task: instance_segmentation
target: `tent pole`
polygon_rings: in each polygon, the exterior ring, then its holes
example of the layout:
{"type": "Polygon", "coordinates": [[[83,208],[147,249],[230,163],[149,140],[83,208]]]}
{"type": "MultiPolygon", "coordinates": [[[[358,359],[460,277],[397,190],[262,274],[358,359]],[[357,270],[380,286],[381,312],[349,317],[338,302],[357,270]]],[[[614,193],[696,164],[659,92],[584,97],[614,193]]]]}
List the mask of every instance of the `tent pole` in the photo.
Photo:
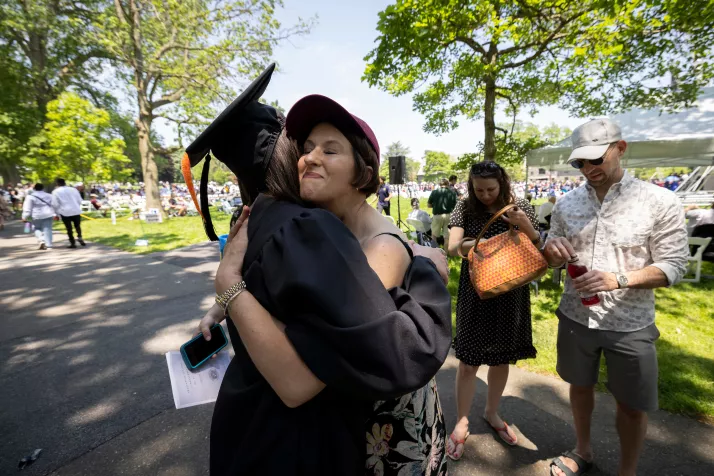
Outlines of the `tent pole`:
{"type": "Polygon", "coordinates": [[[680,191],[681,190],[683,192],[687,191],[686,186],[698,173],[701,167],[696,167],[689,175],[686,180],[680,183],[676,191],[680,191]]]}
{"type": "Polygon", "coordinates": [[[705,170],[697,180],[694,185],[690,190],[690,191],[695,192],[699,189],[700,185],[704,182],[705,178],[711,173],[714,168],[714,166],[708,166],[705,170]]]}

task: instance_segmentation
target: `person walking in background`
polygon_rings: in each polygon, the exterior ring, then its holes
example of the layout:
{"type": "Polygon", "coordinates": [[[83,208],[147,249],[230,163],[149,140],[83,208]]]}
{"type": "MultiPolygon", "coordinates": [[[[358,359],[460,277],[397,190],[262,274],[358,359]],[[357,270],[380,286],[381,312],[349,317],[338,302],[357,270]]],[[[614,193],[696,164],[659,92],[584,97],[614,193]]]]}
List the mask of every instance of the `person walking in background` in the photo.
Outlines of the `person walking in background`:
{"type": "MultiPolygon", "coordinates": [[[[459,364],[456,377],[456,390],[457,412],[456,425],[447,443],[447,454],[454,460],[460,459],[463,454],[465,442],[469,435],[469,416],[476,389],[477,369],[482,365],[489,365],[487,398],[483,418],[503,441],[510,445],[517,445],[517,436],[498,414],[499,403],[509,375],[509,364],[537,356],[532,341],[531,312],[529,285],[523,286],[487,300],[481,300],[471,284],[468,259],[463,259],[461,269],[456,312],[456,334],[453,345],[459,364]]],[[[479,162],[472,165],[469,178],[467,199],[459,201],[451,216],[448,252],[453,256],[466,255],[474,245],[474,239],[462,241],[465,237],[477,237],[489,220],[506,205],[516,204],[517,208],[509,211],[486,230],[484,238],[488,239],[508,231],[511,223],[537,244],[541,243],[534,209],[523,198],[517,198],[512,194],[510,179],[505,169],[493,162],[479,162]]]]}
{"type": "Polygon", "coordinates": [[[52,205],[52,196],[44,191],[44,185],[38,182],[34,187],[34,193],[26,197],[23,205],[22,220],[28,222],[31,217],[35,231],[35,235],[38,241],[40,250],[45,250],[52,249],[52,229],[53,219],[56,213],[52,205]]]}
{"type": "Polygon", "coordinates": [[[389,186],[386,182],[385,177],[381,176],[379,178],[379,187],[377,193],[378,202],[377,207],[377,211],[381,213],[383,210],[386,216],[390,216],[390,208],[391,190],[389,186]]]}
{"type": "Polygon", "coordinates": [[[440,246],[446,246],[449,242],[449,225],[450,215],[456,206],[457,198],[456,192],[451,188],[448,180],[444,179],[441,183],[441,187],[431,192],[428,201],[428,207],[433,209],[432,228],[432,236],[440,246]]]}
{"type": "Polygon", "coordinates": [[[598,381],[601,353],[605,356],[607,367],[607,386],[617,403],[616,427],[619,435],[621,452],[618,475],[634,476],[647,431],[648,413],[658,408],[658,367],[655,343],[660,334],[655,324],[654,288],[671,286],[679,282],[686,272],[688,251],[683,209],[675,193],[636,179],[622,169],[621,160],[627,147],[618,125],[608,119],[596,119],[576,128],[572,135],[573,150],[568,161],[586,177],[588,183],[563,196],[554,206],[549,237],[543,253],[552,268],[577,260],[590,270],[574,279],[566,278],[565,289],[556,313],[559,318],[557,372],[570,385],[570,399],[576,433],[576,447],[551,461],[550,474],[557,476],[580,475],[589,470],[593,460],[590,430],[594,401],[594,387],[598,381]],[[596,294],[596,299],[582,300],[596,294]]]}
{"type": "Polygon", "coordinates": [[[66,186],[65,180],[61,178],[57,178],[55,182],[57,187],[52,193],[52,203],[57,212],[60,216],[65,226],[70,243],[69,248],[77,248],[72,228],[73,224],[77,234],[77,240],[83,247],[87,244],[83,241],[81,227],[81,206],[82,198],[79,191],[75,188],[66,186]]]}
{"type": "Polygon", "coordinates": [[[22,200],[17,189],[8,184],[7,190],[9,197],[9,203],[13,211],[13,213],[18,211],[22,209],[22,200]]]}
{"type": "MultiPolygon", "coordinates": [[[[5,194],[0,192],[0,231],[4,230],[4,226],[5,220],[10,218],[12,216],[12,212],[8,203],[5,198],[5,194]]],[[[7,196],[9,197],[9,193],[7,196]]]]}
{"type": "Polygon", "coordinates": [[[79,193],[82,200],[85,198],[85,188],[83,183],[81,181],[79,184],[78,182],[74,188],[79,192],[79,193]]]}
{"type": "Polygon", "coordinates": [[[457,194],[457,198],[461,198],[462,193],[461,192],[456,186],[458,181],[458,177],[455,175],[451,175],[449,178],[449,185],[452,190],[457,194]]]}

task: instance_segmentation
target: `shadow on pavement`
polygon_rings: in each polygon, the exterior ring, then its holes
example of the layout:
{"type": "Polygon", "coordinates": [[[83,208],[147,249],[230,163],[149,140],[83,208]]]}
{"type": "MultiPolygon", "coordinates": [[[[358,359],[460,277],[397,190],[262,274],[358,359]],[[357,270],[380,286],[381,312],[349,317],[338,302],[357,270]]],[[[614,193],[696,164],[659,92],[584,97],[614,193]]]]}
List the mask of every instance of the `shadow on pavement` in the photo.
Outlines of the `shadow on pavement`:
{"type": "MultiPolygon", "coordinates": [[[[0,236],[0,386],[0,474],[15,474],[18,460],[39,447],[45,452],[24,474],[88,475],[203,475],[208,473],[208,438],[213,405],[174,410],[164,353],[177,348],[193,334],[198,320],[212,302],[213,286],[202,266],[211,265],[216,250],[210,246],[143,257],[91,244],[86,249],[39,252],[33,249],[34,237],[6,232],[0,236]],[[195,251],[200,251],[198,272],[187,272],[195,251]]],[[[547,475],[550,459],[575,445],[566,384],[559,380],[513,368],[500,413],[519,435],[519,447],[506,446],[481,418],[485,401],[485,368],[480,371],[476,398],[471,411],[471,433],[463,459],[448,466],[451,476],[482,475],[547,475]]],[[[650,427],[640,467],[640,475],[714,475],[714,427],[664,412],[652,413],[650,427]]],[[[597,393],[593,425],[593,443],[599,468],[590,475],[615,475],[619,451],[612,396],[597,393]]],[[[451,356],[437,377],[448,432],[454,427],[456,410],[454,388],[457,360],[451,356]]],[[[670,351],[681,367],[701,365],[713,376],[710,359],[684,360],[675,347],[670,351]]],[[[66,243],[56,234],[58,248],[66,243]]]]}
{"type": "MultiPolygon", "coordinates": [[[[198,321],[210,304],[213,285],[206,277],[150,259],[91,244],[86,249],[68,250],[58,248],[67,243],[57,239],[57,249],[43,253],[33,249],[34,238],[19,236],[22,246],[8,247],[8,240],[0,240],[0,306],[2,317],[0,322],[0,425],[4,433],[0,445],[0,475],[15,472],[20,459],[37,448],[43,448],[42,456],[23,474],[44,474],[63,465],[140,424],[174,407],[164,353],[177,348],[194,333],[198,321]]],[[[150,457],[157,457],[156,445],[173,434],[190,429],[178,427],[136,447],[154,448],[150,457]]],[[[207,467],[207,433],[203,427],[198,433],[205,452],[203,461],[195,462],[197,468],[207,467]]],[[[121,455],[113,455],[116,463],[133,464],[121,455]]],[[[115,470],[109,461],[104,461],[104,472],[110,474],[115,470]]],[[[139,474],[149,470],[133,471],[125,466],[126,474],[139,474]]],[[[173,448],[163,448],[167,453],[175,453],[173,448]]],[[[182,461],[173,454],[171,460],[182,461]]]]}
{"type": "MultiPolygon", "coordinates": [[[[481,417],[486,398],[485,370],[481,369],[477,383],[477,392],[470,414],[470,435],[463,458],[457,462],[449,461],[449,474],[453,476],[480,475],[548,475],[550,460],[575,446],[575,435],[567,392],[567,384],[557,379],[536,375],[512,367],[510,379],[500,406],[500,414],[512,427],[519,437],[519,446],[511,447],[502,442],[481,417]]],[[[714,460],[711,453],[714,428],[681,416],[659,411],[650,415],[650,424],[638,474],[658,476],[714,474],[714,460]]],[[[616,475],[619,455],[619,442],[615,425],[615,405],[611,395],[596,392],[596,404],[593,416],[592,436],[596,465],[588,475],[616,475]]],[[[455,426],[456,402],[453,388],[456,374],[455,365],[448,362],[436,377],[448,432],[455,426]]]]}

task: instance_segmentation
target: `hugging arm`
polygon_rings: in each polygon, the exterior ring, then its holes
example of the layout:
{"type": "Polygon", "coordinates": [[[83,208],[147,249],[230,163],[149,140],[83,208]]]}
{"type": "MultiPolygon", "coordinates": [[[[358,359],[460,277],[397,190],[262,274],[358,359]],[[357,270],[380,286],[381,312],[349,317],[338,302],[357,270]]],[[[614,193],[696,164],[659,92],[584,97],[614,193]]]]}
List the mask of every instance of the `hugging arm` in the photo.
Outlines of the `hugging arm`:
{"type": "MultiPolygon", "coordinates": [[[[248,288],[261,287],[276,306],[274,315],[285,316],[284,341],[273,341],[270,346],[252,345],[244,340],[253,361],[261,360],[259,353],[266,354],[276,351],[275,345],[293,348],[295,359],[299,359],[320,383],[369,399],[383,399],[405,394],[426,384],[440,367],[447,355],[451,340],[450,296],[431,260],[418,257],[409,265],[404,289],[394,288],[387,291],[370,266],[356,239],[339,220],[328,212],[313,210],[308,214],[294,219],[271,238],[263,247],[260,260],[253,263],[244,273],[248,288]]],[[[313,381],[308,391],[294,387],[279,390],[266,372],[260,370],[281,398],[295,406],[313,397],[323,388],[313,381]]],[[[250,308],[249,294],[230,308],[235,323],[234,308],[247,319],[267,310],[237,308],[245,305],[250,308]]],[[[274,362],[275,380],[289,377],[294,368],[274,362]]],[[[259,337],[247,333],[248,340],[259,337]]]]}

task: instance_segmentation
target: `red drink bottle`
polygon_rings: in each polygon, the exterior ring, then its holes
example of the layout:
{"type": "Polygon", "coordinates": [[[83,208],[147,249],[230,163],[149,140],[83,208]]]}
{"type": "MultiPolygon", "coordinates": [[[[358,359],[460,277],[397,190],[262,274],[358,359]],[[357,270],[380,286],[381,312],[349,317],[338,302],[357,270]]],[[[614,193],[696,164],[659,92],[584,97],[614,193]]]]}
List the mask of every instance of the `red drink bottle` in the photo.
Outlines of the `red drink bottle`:
{"type": "MultiPolygon", "coordinates": [[[[568,261],[567,270],[570,277],[574,279],[588,272],[588,268],[583,264],[579,262],[577,255],[575,255],[568,261]]],[[[584,306],[591,306],[599,304],[600,300],[597,294],[589,295],[580,294],[581,301],[584,306]]]]}

